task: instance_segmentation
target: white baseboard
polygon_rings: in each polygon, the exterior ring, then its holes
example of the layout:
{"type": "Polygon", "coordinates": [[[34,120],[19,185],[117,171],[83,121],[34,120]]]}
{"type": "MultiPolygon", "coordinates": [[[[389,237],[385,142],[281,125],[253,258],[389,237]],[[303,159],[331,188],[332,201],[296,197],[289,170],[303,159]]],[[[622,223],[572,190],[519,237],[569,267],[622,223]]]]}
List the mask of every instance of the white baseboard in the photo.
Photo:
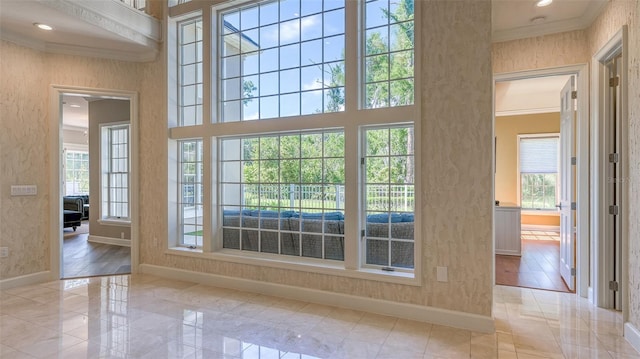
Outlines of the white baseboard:
{"type": "Polygon", "coordinates": [[[492,317],[412,304],[394,302],[312,289],[224,276],[146,264],[141,264],[140,269],[141,273],[149,274],[173,279],[204,284],[238,290],[258,293],[291,299],[358,310],[413,320],[480,332],[491,333],[495,332],[495,325],[492,317]]]}
{"type": "Polygon", "coordinates": [[[0,280],[0,290],[4,290],[12,288],[42,283],[47,282],[53,280],[51,271],[43,271],[35,273],[16,277],[4,279],[0,280]]]}
{"type": "Polygon", "coordinates": [[[522,256],[521,251],[516,250],[512,250],[496,249],[495,252],[495,254],[503,255],[518,256],[522,256]]]}
{"type": "Polygon", "coordinates": [[[127,239],[122,239],[109,237],[90,235],[88,237],[88,241],[94,243],[99,243],[113,245],[128,247],[131,247],[131,241],[127,239]]]}
{"type": "Polygon", "coordinates": [[[560,232],[560,227],[558,226],[544,225],[522,224],[521,226],[521,230],[534,231],[543,231],[556,232],[560,232]]]}
{"type": "Polygon", "coordinates": [[[626,322],[624,326],[624,336],[627,341],[640,353],[640,330],[633,325],[632,323],[628,322],[626,322]]]}

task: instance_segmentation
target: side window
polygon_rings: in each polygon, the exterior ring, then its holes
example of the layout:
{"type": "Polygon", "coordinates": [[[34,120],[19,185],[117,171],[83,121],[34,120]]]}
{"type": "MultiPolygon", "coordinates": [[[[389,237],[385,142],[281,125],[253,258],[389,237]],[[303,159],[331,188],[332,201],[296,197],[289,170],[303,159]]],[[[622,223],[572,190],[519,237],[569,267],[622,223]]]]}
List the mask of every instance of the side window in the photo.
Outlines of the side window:
{"type": "Polygon", "coordinates": [[[519,160],[520,182],[520,199],[522,209],[537,210],[556,210],[557,196],[559,192],[558,170],[559,166],[559,135],[521,135],[519,138],[519,160]]]}
{"type": "Polygon", "coordinates": [[[180,210],[179,214],[180,220],[180,240],[179,244],[188,247],[202,247],[203,229],[203,164],[202,159],[203,153],[202,140],[185,140],[179,142],[179,152],[178,157],[180,161],[178,183],[179,189],[178,194],[179,198],[178,203],[180,210]]]}
{"type": "Polygon", "coordinates": [[[393,127],[364,129],[364,178],[365,238],[364,264],[381,266],[393,269],[414,268],[414,214],[415,206],[413,125],[393,127]]]}
{"type": "Polygon", "coordinates": [[[101,126],[101,152],[102,156],[101,163],[101,219],[129,220],[129,155],[130,151],[129,144],[129,124],[117,124],[111,125],[101,126]]]}

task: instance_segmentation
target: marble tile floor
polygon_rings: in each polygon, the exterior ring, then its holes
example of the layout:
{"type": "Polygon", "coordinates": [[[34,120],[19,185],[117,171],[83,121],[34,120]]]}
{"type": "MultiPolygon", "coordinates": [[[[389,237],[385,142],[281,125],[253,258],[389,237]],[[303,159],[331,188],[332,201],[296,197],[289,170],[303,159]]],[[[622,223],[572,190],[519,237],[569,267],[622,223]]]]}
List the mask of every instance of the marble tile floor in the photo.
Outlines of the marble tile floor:
{"type": "Polygon", "coordinates": [[[167,279],[146,275],[127,275],[58,281],[0,291],[0,358],[219,358],[270,359],[361,358],[418,359],[451,358],[640,358],[640,354],[622,337],[622,320],[619,312],[594,308],[587,301],[572,294],[513,287],[496,286],[494,293],[496,333],[488,334],[339,308],[167,279]]]}

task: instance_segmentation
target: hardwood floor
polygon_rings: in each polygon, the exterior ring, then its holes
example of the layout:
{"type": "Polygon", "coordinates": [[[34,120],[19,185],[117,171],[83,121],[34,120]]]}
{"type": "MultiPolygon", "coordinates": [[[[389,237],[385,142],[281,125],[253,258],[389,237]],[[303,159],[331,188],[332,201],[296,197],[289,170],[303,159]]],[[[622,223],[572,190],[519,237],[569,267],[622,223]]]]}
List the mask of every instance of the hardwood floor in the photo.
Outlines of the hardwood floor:
{"type": "Polygon", "coordinates": [[[131,272],[130,259],[130,248],[126,247],[104,244],[88,242],[88,222],[83,221],[82,226],[78,227],[75,233],[72,228],[64,228],[63,263],[63,279],[104,275],[123,274],[127,274],[131,272]]]}
{"type": "Polygon", "coordinates": [[[570,292],[560,275],[559,265],[559,233],[555,232],[537,231],[521,231],[522,249],[522,256],[496,255],[496,284],[550,290],[564,292],[570,292]]]}

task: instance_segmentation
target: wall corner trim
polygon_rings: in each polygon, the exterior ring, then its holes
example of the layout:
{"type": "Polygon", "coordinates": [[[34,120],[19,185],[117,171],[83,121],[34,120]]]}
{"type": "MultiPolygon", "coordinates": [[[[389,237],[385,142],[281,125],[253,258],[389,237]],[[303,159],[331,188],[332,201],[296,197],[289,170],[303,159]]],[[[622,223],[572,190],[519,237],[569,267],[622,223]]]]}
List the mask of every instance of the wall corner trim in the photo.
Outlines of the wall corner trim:
{"type": "Polygon", "coordinates": [[[492,317],[413,304],[393,302],[389,301],[312,289],[224,276],[213,274],[197,272],[148,264],[141,264],[139,268],[141,273],[179,280],[238,290],[258,293],[291,299],[369,312],[452,327],[486,333],[495,333],[495,325],[492,317]]]}
{"type": "Polygon", "coordinates": [[[632,323],[628,322],[626,322],[624,326],[624,336],[625,338],[630,344],[632,346],[636,349],[636,351],[640,352],[640,330],[633,325],[632,323]]]}
{"type": "Polygon", "coordinates": [[[13,288],[18,287],[36,284],[42,283],[54,280],[56,279],[52,277],[52,271],[43,271],[39,272],[25,275],[4,279],[0,280],[0,290],[5,290],[13,288]]]}

